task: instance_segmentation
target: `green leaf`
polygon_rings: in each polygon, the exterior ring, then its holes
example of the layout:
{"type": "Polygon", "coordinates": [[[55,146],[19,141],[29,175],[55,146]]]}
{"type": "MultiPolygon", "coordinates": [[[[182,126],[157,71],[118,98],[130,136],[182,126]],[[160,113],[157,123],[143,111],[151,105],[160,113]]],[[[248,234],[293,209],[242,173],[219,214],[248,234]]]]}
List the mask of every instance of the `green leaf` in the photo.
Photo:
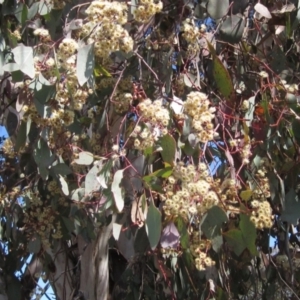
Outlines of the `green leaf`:
{"type": "Polygon", "coordinates": [[[68,185],[63,176],[59,175],[59,179],[63,193],[64,193],[64,195],[68,196],[69,194],[69,190],[68,185]]]}
{"type": "Polygon", "coordinates": [[[50,1],[40,1],[39,4],[39,9],[38,11],[41,16],[43,16],[47,15],[51,12],[52,6],[50,1]]]}
{"type": "Polygon", "coordinates": [[[204,216],[202,219],[201,225],[201,229],[204,233],[207,238],[210,239],[216,236],[220,235],[221,231],[222,224],[228,220],[226,213],[219,207],[215,206],[208,210],[208,211],[204,216]]]}
{"type": "Polygon", "coordinates": [[[212,44],[207,41],[208,48],[212,55],[212,59],[213,69],[212,71],[214,79],[215,79],[216,85],[219,91],[226,99],[226,100],[231,101],[233,100],[234,92],[234,87],[230,75],[225,67],[219,58],[216,54],[216,52],[212,44]]]}
{"type": "Polygon", "coordinates": [[[28,251],[31,253],[39,253],[41,249],[41,241],[40,236],[36,234],[29,242],[28,247],[28,251]]]}
{"type": "Polygon", "coordinates": [[[224,234],[225,238],[229,246],[233,249],[234,253],[238,256],[246,249],[246,246],[244,242],[242,232],[238,229],[232,229],[225,233],[224,234]]]}
{"type": "Polygon", "coordinates": [[[240,221],[239,226],[241,230],[245,244],[248,249],[253,256],[257,255],[256,240],[257,234],[255,226],[250,220],[250,217],[244,214],[240,214],[240,221]]]}
{"type": "MultiPolygon", "coordinates": [[[[52,84],[46,79],[44,77],[42,74],[39,74],[39,76],[35,81],[34,80],[30,86],[34,89],[34,96],[37,101],[41,104],[45,104],[49,99],[53,98],[56,92],[56,86],[52,84]]],[[[39,110],[39,112],[41,115],[41,116],[45,117],[45,114],[42,114],[39,110]]]]}
{"type": "Polygon", "coordinates": [[[27,19],[28,9],[26,4],[20,3],[19,3],[14,12],[15,16],[20,24],[21,24],[23,27],[27,19]]]}
{"type": "Polygon", "coordinates": [[[151,202],[148,208],[147,216],[146,221],[146,230],[150,244],[151,249],[154,250],[159,242],[161,234],[162,227],[161,218],[161,214],[159,210],[154,206],[153,202],[151,202]]]}
{"type": "Polygon", "coordinates": [[[4,54],[0,49],[0,76],[3,76],[4,72],[4,69],[3,68],[5,63],[4,54]]]}
{"type": "Polygon", "coordinates": [[[102,66],[97,64],[94,69],[94,75],[97,79],[97,77],[101,77],[103,75],[105,77],[112,77],[112,75],[102,66]]]}
{"type": "Polygon", "coordinates": [[[300,216],[300,202],[294,189],[290,189],[288,193],[286,194],[285,199],[285,208],[282,213],[281,216],[282,221],[285,221],[291,224],[297,224],[297,222],[300,216]]]}
{"type": "Polygon", "coordinates": [[[28,16],[27,14],[28,20],[32,20],[30,19],[34,18],[38,11],[39,7],[39,2],[36,2],[32,4],[28,10],[28,16]]]}
{"type": "Polygon", "coordinates": [[[99,182],[97,181],[97,177],[100,171],[102,166],[98,164],[95,164],[90,170],[87,174],[85,180],[85,195],[88,195],[93,192],[99,190],[101,186],[99,182]]]}
{"type": "Polygon", "coordinates": [[[257,251],[255,241],[256,243],[256,229],[254,225],[250,220],[249,216],[242,214],[240,214],[240,221],[239,225],[240,229],[232,229],[225,233],[224,234],[226,240],[229,245],[233,250],[237,256],[241,255],[242,252],[247,248],[249,251],[253,256],[257,255],[257,251]]]}
{"type": "Polygon", "coordinates": [[[229,7],[229,0],[221,0],[223,1],[217,0],[209,0],[207,4],[207,11],[210,16],[214,19],[219,19],[223,17],[227,14],[229,7]]]}
{"type": "Polygon", "coordinates": [[[94,46],[93,44],[89,44],[82,47],[78,49],[77,58],[77,64],[76,68],[78,83],[82,86],[90,79],[93,74],[94,66],[95,62],[94,61],[94,46]]]}
{"type": "Polygon", "coordinates": [[[72,191],[71,195],[71,199],[76,201],[80,201],[84,198],[85,194],[85,188],[79,188],[77,189],[72,191]]]}
{"type": "Polygon", "coordinates": [[[223,237],[220,235],[218,235],[214,237],[211,241],[212,247],[215,252],[218,253],[221,248],[223,244],[223,237]]]}
{"type": "Polygon", "coordinates": [[[72,233],[75,229],[74,221],[72,217],[72,219],[64,217],[65,216],[61,216],[62,221],[64,224],[69,233],[72,233]]]}
{"type": "Polygon", "coordinates": [[[292,122],[292,128],[293,134],[295,139],[299,146],[300,144],[300,120],[298,119],[294,119],[292,122]]]}
{"type": "Polygon", "coordinates": [[[175,219],[175,224],[180,234],[180,239],[181,247],[184,249],[188,249],[189,247],[189,235],[187,230],[187,226],[183,219],[180,217],[175,219]]]}
{"type": "Polygon", "coordinates": [[[244,30],[245,25],[245,21],[241,16],[237,15],[229,15],[231,16],[226,16],[226,18],[222,24],[220,28],[220,38],[224,41],[233,44],[240,42],[242,38],[244,30]]]}
{"type": "Polygon", "coordinates": [[[21,150],[19,149],[24,146],[26,142],[27,136],[27,122],[22,121],[21,125],[20,125],[16,139],[16,143],[15,150],[17,151],[21,150]]]}
{"type": "Polygon", "coordinates": [[[113,194],[116,207],[119,212],[120,212],[123,210],[124,206],[124,197],[121,186],[121,182],[124,176],[124,170],[118,170],[114,175],[112,184],[111,189],[111,190],[113,194]]]}
{"type": "Polygon", "coordinates": [[[143,177],[143,180],[148,183],[149,182],[155,177],[158,177],[167,178],[171,175],[173,171],[173,167],[166,167],[166,168],[158,170],[148,175],[143,177]]]}
{"type": "Polygon", "coordinates": [[[79,157],[73,161],[75,162],[75,163],[79,165],[89,165],[93,163],[94,159],[94,157],[92,153],[85,151],[83,151],[79,153],[79,157]]]}
{"type": "Polygon", "coordinates": [[[60,175],[59,174],[63,176],[72,173],[72,171],[69,166],[68,166],[64,163],[60,163],[56,164],[57,165],[51,167],[51,171],[53,171],[56,175],[60,175]]]}
{"type": "Polygon", "coordinates": [[[7,285],[7,293],[8,299],[19,300],[23,299],[22,298],[22,294],[21,289],[22,288],[21,283],[14,275],[13,277],[11,277],[9,282],[7,285]]]}
{"type": "Polygon", "coordinates": [[[13,56],[14,54],[14,59],[20,70],[31,78],[35,78],[35,71],[33,57],[33,49],[32,47],[28,47],[21,44],[12,50],[13,56]]]}
{"type": "Polygon", "coordinates": [[[20,70],[20,66],[16,63],[8,63],[3,66],[3,71],[9,72],[10,73],[15,72],[20,70]]]}
{"type": "Polygon", "coordinates": [[[164,162],[169,164],[172,165],[174,164],[176,149],[176,142],[174,138],[169,134],[168,134],[166,135],[165,135],[159,139],[159,143],[161,146],[163,150],[160,152],[164,162]]]}

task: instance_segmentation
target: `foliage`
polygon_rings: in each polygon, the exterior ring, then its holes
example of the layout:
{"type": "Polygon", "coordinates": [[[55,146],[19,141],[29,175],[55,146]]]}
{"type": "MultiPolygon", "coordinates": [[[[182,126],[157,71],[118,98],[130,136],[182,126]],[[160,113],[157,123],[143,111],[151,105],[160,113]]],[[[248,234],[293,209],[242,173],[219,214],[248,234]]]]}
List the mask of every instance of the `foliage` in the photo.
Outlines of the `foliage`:
{"type": "Polygon", "coordinates": [[[0,61],[2,120],[10,136],[2,141],[0,202],[1,276],[0,294],[9,299],[37,299],[46,291],[38,292],[38,279],[50,285],[58,299],[105,299],[102,293],[108,292],[116,299],[299,299],[299,213],[300,136],[299,75],[299,1],[234,1],[142,0],[120,1],[32,0],[18,1],[0,0],[0,61]],[[109,270],[110,283],[101,271],[103,263],[109,270]],[[274,249],[269,247],[271,237],[277,241],[274,249]]]}

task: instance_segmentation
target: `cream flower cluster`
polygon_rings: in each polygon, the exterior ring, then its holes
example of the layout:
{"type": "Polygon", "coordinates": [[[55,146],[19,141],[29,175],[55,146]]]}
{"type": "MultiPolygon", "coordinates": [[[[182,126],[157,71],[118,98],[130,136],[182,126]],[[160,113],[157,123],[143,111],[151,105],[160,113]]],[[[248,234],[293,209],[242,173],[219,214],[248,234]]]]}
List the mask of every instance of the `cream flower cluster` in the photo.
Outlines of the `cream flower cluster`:
{"type": "Polygon", "coordinates": [[[39,28],[37,29],[35,29],[33,33],[34,35],[39,37],[42,42],[46,42],[51,41],[51,38],[48,30],[47,29],[39,28]]]}
{"type": "Polygon", "coordinates": [[[205,143],[213,139],[214,135],[214,126],[212,122],[215,116],[214,114],[215,108],[210,106],[210,102],[206,94],[199,92],[192,92],[187,95],[187,99],[184,105],[184,109],[187,115],[191,118],[192,122],[192,127],[196,133],[198,138],[200,142],[205,143]]]}
{"type": "Polygon", "coordinates": [[[207,267],[210,267],[215,265],[215,261],[214,261],[207,255],[207,251],[211,248],[211,242],[207,240],[201,239],[200,240],[199,232],[194,231],[196,232],[192,232],[190,250],[195,260],[195,264],[196,268],[200,271],[204,271],[207,267]]]}
{"type": "Polygon", "coordinates": [[[251,218],[251,221],[255,224],[256,228],[260,229],[267,228],[271,228],[273,224],[272,207],[271,209],[270,203],[266,200],[270,195],[270,188],[269,181],[266,175],[266,170],[263,165],[257,172],[256,175],[256,182],[259,184],[255,188],[252,193],[252,198],[251,205],[253,209],[251,218]]]}
{"type": "Polygon", "coordinates": [[[273,224],[272,217],[272,210],[269,202],[267,201],[263,201],[253,200],[251,203],[253,209],[251,218],[250,219],[254,224],[256,228],[260,229],[267,228],[271,228],[273,224]]]}
{"type": "Polygon", "coordinates": [[[134,141],[134,148],[138,150],[144,150],[149,147],[151,147],[153,146],[155,141],[157,141],[158,137],[155,133],[155,131],[151,130],[153,128],[146,126],[145,125],[143,129],[140,125],[136,125],[134,129],[132,133],[131,132],[131,137],[135,138],[134,141]]]}
{"type": "Polygon", "coordinates": [[[86,11],[89,22],[83,25],[81,31],[81,35],[84,37],[91,35],[92,36],[88,39],[88,43],[94,43],[96,57],[102,57],[100,58],[108,57],[112,52],[121,50],[127,53],[133,50],[133,41],[127,30],[122,27],[127,21],[128,14],[127,13],[127,7],[124,3],[116,2],[102,1],[93,1],[86,11]]]}
{"type": "Polygon", "coordinates": [[[139,0],[139,3],[135,11],[134,12],[134,17],[137,22],[144,23],[148,22],[150,18],[156,14],[157,13],[161,12],[163,8],[163,4],[161,1],[151,0],[139,0]]]}
{"type": "Polygon", "coordinates": [[[169,112],[167,109],[162,106],[162,101],[160,100],[156,100],[153,102],[149,99],[147,99],[138,104],[137,108],[144,122],[149,122],[154,128],[155,126],[166,127],[169,123],[170,117],[169,112]]]}
{"type": "Polygon", "coordinates": [[[188,18],[187,19],[183,21],[181,28],[181,29],[183,32],[182,36],[184,37],[186,41],[193,44],[197,43],[199,35],[199,31],[198,27],[195,26],[194,21],[188,18]]]}
{"type": "Polygon", "coordinates": [[[109,2],[111,1],[96,0],[98,1],[92,1],[89,7],[85,11],[88,16],[89,21],[101,22],[110,23],[115,22],[121,24],[125,24],[127,21],[127,5],[124,3],[119,2],[115,1],[109,2]]]}
{"type": "Polygon", "coordinates": [[[211,188],[215,188],[215,184],[211,176],[209,176],[209,171],[204,163],[199,164],[198,170],[192,165],[185,166],[181,161],[173,168],[173,174],[168,179],[168,184],[165,188],[166,192],[162,198],[165,200],[164,205],[164,211],[166,216],[175,217],[179,215],[185,218],[189,216],[198,215],[202,215],[212,207],[219,204],[219,195],[211,188]],[[175,186],[178,182],[181,182],[181,190],[177,190],[174,194],[175,186]]]}
{"type": "Polygon", "coordinates": [[[127,112],[128,112],[130,106],[133,100],[133,97],[131,93],[117,93],[114,98],[114,107],[116,112],[120,114],[127,112]]]}
{"type": "Polygon", "coordinates": [[[162,100],[155,100],[153,103],[150,99],[146,99],[137,105],[137,109],[141,118],[141,120],[144,124],[143,128],[140,126],[136,126],[132,132],[131,137],[135,138],[134,143],[134,147],[139,150],[143,150],[153,145],[158,139],[162,135],[167,134],[167,128],[166,128],[169,123],[170,118],[168,110],[162,106],[162,100]]]}

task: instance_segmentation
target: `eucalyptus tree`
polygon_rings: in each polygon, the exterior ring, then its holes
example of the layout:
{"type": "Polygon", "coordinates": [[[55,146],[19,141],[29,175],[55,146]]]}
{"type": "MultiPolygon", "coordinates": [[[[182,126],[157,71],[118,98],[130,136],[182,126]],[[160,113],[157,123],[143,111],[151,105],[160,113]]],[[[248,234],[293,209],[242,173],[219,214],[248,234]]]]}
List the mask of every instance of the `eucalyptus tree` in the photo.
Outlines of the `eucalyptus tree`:
{"type": "Polygon", "coordinates": [[[146,0],[114,1],[0,0],[0,64],[1,120],[9,135],[1,147],[1,187],[0,191],[1,233],[1,299],[38,299],[44,296],[49,298],[46,290],[50,285],[57,299],[299,299],[299,224],[300,204],[298,200],[299,180],[300,110],[299,105],[299,1],[232,1],[146,0]],[[270,243],[270,239],[275,240],[275,248],[270,243]]]}

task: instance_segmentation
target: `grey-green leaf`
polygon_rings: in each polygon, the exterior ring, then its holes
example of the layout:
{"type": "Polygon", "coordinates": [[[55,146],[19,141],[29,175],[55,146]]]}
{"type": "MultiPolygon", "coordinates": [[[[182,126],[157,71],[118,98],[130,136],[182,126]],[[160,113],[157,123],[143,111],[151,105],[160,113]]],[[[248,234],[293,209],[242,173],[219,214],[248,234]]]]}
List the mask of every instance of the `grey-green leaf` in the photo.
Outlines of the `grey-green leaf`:
{"type": "Polygon", "coordinates": [[[294,189],[290,189],[290,191],[286,194],[285,199],[285,208],[282,213],[281,217],[282,221],[285,221],[291,224],[297,224],[297,221],[300,215],[300,202],[294,189]]]}
{"type": "Polygon", "coordinates": [[[85,151],[83,151],[79,153],[79,157],[73,161],[75,162],[75,163],[79,165],[88,165],[92,164],[93,160],[94,162],[94,157],[92,153],[85,151]]]}
{"type": "Polygon", "coordinates": [[[27,47],[22,44],[11,50],[14,55],[14,59],[20,70],[31,78],[34,78],[35,74],[35,71],[33,57],[33,48],[31,47],[27,47]]]}
{"type": "Polygon", "coordinates": [[[90,44],[79,48],[77,56],[77,64],[76,68],[77,74],[77,78],[80,85],[82,86],[90,79],[93,74],[94,66],[95,65],[94,58],[94,44],[90,44]]]}
{"type": "Polygon", "coordinates": [[[114,198],[116,207],[119,212],[120,212],[123,210],[124,206],[124,196],[122,191],[121,182],[124,176],[124,170],[118,170],[114,175],[114,176],[111,188],[114,198]]]}
{"type": "Polygon", "coordinates": [[[150,244],[152,250],[154,250],[159,242],[161,235],[162,226],[161,219],[161,215],[160,211],[156,208],[152,202],[151,203],[148,209],[146,221],[146,230],[150,244]]]}
{"type": "Polygon", "coordinates": [[[244,30],[245,25],[245,21],[242,16],[236,15],[231,15],[226,17],[220,28],[220,38],[224,41],[233,44],[240,42],[242,38],[244,30]]]}
{"type": "Polygon", "coordinates": [[[204,233],[207,238],[210,239],[221,234],[221,231],[220,231],[222,224],[228,220],[226,213],[219,207],[215,206],[208,210],[207,214],[203,217],[201,225],[201,229],[204,233]]]}
{"type": "Polygon", "coordinates": [[[63,193],[64,193],[64,195],[68,196],[69,194],[69,190],[68,185],[63,176],[59,175],[59,179],[63,193]]]}
{"type": "Polygon", "coordinates": [[[209,0],[207,6],[207,11],[210,16],[214,19],[219,19],[225,16],[228,11],[229,7],[229,0],[209,0]]]}

